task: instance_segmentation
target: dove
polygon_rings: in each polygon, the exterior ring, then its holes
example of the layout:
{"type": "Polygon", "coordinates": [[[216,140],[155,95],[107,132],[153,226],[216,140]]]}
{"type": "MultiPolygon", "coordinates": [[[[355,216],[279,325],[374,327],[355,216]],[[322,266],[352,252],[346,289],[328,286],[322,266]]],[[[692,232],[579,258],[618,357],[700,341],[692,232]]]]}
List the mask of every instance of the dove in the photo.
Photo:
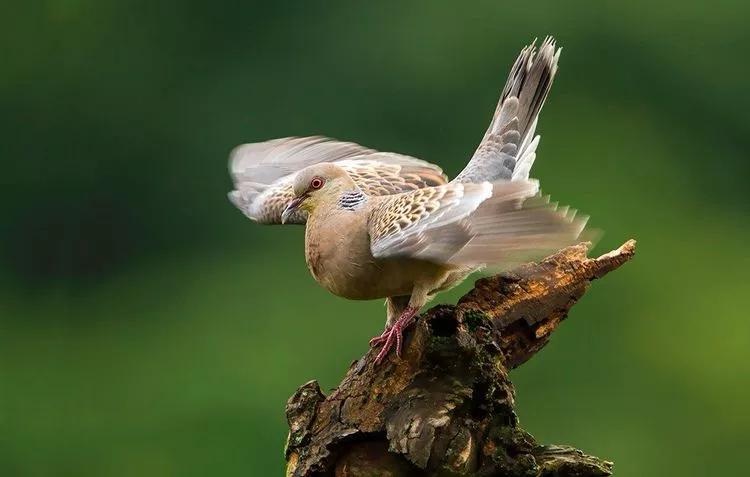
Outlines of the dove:
{"type": "Polygon", "coordinates": [[[575,242],[586,226],[587,217],[577,215],[575,210],[558,206],[541,195],[538,181],[528,178],[540,138],[535,133],[538,117],[556,74],[560,51],[549,36],[537,51],[534,43],[522,49],[511,70],[488,128],[467,166],[450,182],[439,167],[428,162],[395,153],[382,153],[354,144],[321,137],[281,139],[239,146],[230,155],[230,167],[235,187],[228,197],[246,216],[259,223],[305,224],[305,261],[314,279],[332,294],[354,300],[386,299],[386,324],[384,332],[370,341],[371,347],[381,347],[375,361],[380,364],[393,348],[400,357],[404,333],[424,306],[438,293],[457,285],[474,272],[487,268],[505,269],[512,264],[546,255],[575,242]]]}

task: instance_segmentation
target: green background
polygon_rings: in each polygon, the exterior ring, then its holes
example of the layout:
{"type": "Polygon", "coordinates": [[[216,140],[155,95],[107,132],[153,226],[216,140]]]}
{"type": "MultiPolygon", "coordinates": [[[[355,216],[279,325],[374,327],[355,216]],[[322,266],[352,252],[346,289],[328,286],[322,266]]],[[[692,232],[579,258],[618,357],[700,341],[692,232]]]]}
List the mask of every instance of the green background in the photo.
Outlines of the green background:
{"type": "MultiPolygon", "coordinates": [[[[316,377],[324,389],[333,387],[385,321],[381,302],[350,302],[331,296],[311,279],[303,261],[301,228],[256,226],[228,204],[226,158],[233,145],[283,136],[321,134],[429,159],[455,176],[481,138],[509,68],[520,48],[534,38],[553,33],[564,48],[557,78],[538,127],[543,136],[533,174],[554,197],[593,216],[590,223],[606,232],[594,253],[602,253],[633,237],[639,240],[637,259],[593,286],[542,353],[514,373],[521,423],[543,442],[571,444],[615,462],[619,476],[741,475],[746,472],[750,432],[750,328],[747,238],[750,231],[747,185],[749,172],[748,3],[724,1],[350,2],[149,1],[51,0],[0,4],[0,476],[202,476],[281,475],[285,400],[301,384],[316,377]]],[[[470,281],[438,300],[452,302],[470,287],[470,281]]]]}

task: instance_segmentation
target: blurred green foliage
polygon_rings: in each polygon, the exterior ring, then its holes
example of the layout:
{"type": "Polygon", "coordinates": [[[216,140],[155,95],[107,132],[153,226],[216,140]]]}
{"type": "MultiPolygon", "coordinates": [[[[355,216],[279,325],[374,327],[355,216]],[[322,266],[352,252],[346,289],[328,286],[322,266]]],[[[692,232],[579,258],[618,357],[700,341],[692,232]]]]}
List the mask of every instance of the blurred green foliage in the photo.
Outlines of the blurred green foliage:
{"type": "MultiPolygon", "coordinates": [[[[299,384],[316,377],[324,388],[334,386],[384,322],[382,303],[337,300],[315,284],[303,264],[302,228],[256,227],[227,203],[226,155],[235,144],[289,135],[324,134],[441,163],[452,176],[461,168],[482,135],[507,72],[520,47],[536,37],[554,33],[563,49],[560,72],[538,127],[543,136],[534,173],[553,197],[591,214],[593,225],[607,232],[596,251],[603,252],[634,236],[640,241],[637,259],[592,288],[542,354],[514,373],[522,423],[543,442],[572,444],[615,462],[619,476],[743,475],[750,438],[750,320],[748,316],[748,145],[748,3],[736,1],[690,2],[557,2],[301,2],[49,0],[0,4],[0,216],[0,476],[129,476],[280,475],[285,434],[284,402],[299,384]]],[[[471,287],[469,283],[439,298],[451,302],[471,287]]]]}

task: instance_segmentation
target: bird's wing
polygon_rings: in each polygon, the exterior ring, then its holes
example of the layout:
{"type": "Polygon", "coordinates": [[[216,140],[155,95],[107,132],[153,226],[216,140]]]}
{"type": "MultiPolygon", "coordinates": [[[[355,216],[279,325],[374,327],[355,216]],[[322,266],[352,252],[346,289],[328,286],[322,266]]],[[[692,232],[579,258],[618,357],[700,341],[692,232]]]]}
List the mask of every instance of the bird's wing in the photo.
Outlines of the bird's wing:
{"type": "Polygon", "coordinates": [[[337,141],[318,136],[311,137],[294,137],[282,138],[256,143],[243,144],[234,148],[230,154],[229,163],[230,171],[235,184],[240,181],[249,181],[262,184],[270,184],[279,179],[313,164],[324,162],[333,162],[344,159],[373,153],[373,150],[354,143],[337,141]]]}
{"type": "Polygon", "coordinates": [[[447,178],[441,169],[433,164],[406,156],[390,153],[373,153],[361,159],[357,158],[340,161],[336,163],[343,168],[360,188],[367,194],[373,196],[388,195],[441,185],[447,183],[447,178]]]}
{"type": "MultiPolygon", "coordinates": [[[[294,197],[292,186],[295,173],[310,165],[323,162],[334,162],[346,170],[361,189],[366,193],[374,196],[398,193],[447,183],[447,179],[439,167],[426,161],[400,154],[380,152],[352,143],[341,142],[321,137],[286,138],[239,146],[230,155],[230,168],[235,190],[229,193],[229,198],[246,216],[260,223],[280,224],[282,211],[294,197]]],[[[307,214],[300,210],[288,219],[287,223],[305,223],[307,214]]]]}
{"type": "Polygon", "coordinates": [[[382,198],[373,208],[368,223],[373,257],[408,257],[444,264],[480,266],[484,265],[504,267],[520,261],[543,256],[575,242],[585,226],[586,217],[575,217],[575,211],[557,207],[538,195],[538,185],[535,181],[520,180],[509,182],[471,184],[455,183],[382,198]]]}
{"type": "Polygon", "coordinates": [[[480,144],[468,164],[454,180],[458,182],[473,182],[527,179],[534,160],[539,138],[535,133],[539,113],[548,94],[557,69],[557,65],[561,49],[556,49],[554,39],[547,37],[537,52],[534,44],[523,48],[512,68],[490,124],[480,144]]]}

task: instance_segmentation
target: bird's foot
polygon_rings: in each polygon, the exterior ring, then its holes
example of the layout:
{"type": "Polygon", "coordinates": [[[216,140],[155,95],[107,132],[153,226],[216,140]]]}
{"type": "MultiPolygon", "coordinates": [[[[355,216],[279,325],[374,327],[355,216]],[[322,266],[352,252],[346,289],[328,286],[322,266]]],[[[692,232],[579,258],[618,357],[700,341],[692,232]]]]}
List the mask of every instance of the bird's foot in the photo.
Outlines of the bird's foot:
{"type": "Polygon", "coordinates": [[[391,326],[387,326],[381,335],[372,338],[369,342],[369,345],[372,349],[372,347],[376,347],[386,342],[390,332],[391,328],[391,326]]]}
{"type": "Polygon", "coordinates": [[[375,364],[380,364],[385,358],[395,344],[397,357],[401,357],[402,342],[403,340],[402,336],[403,332],[412,322],[418,310],[417,308],[407,307],[402,313],[398,320],[389,327],[380,335],[370,340],[370,346],[373,347],[383,345],[375,360],[375,364]]]}

